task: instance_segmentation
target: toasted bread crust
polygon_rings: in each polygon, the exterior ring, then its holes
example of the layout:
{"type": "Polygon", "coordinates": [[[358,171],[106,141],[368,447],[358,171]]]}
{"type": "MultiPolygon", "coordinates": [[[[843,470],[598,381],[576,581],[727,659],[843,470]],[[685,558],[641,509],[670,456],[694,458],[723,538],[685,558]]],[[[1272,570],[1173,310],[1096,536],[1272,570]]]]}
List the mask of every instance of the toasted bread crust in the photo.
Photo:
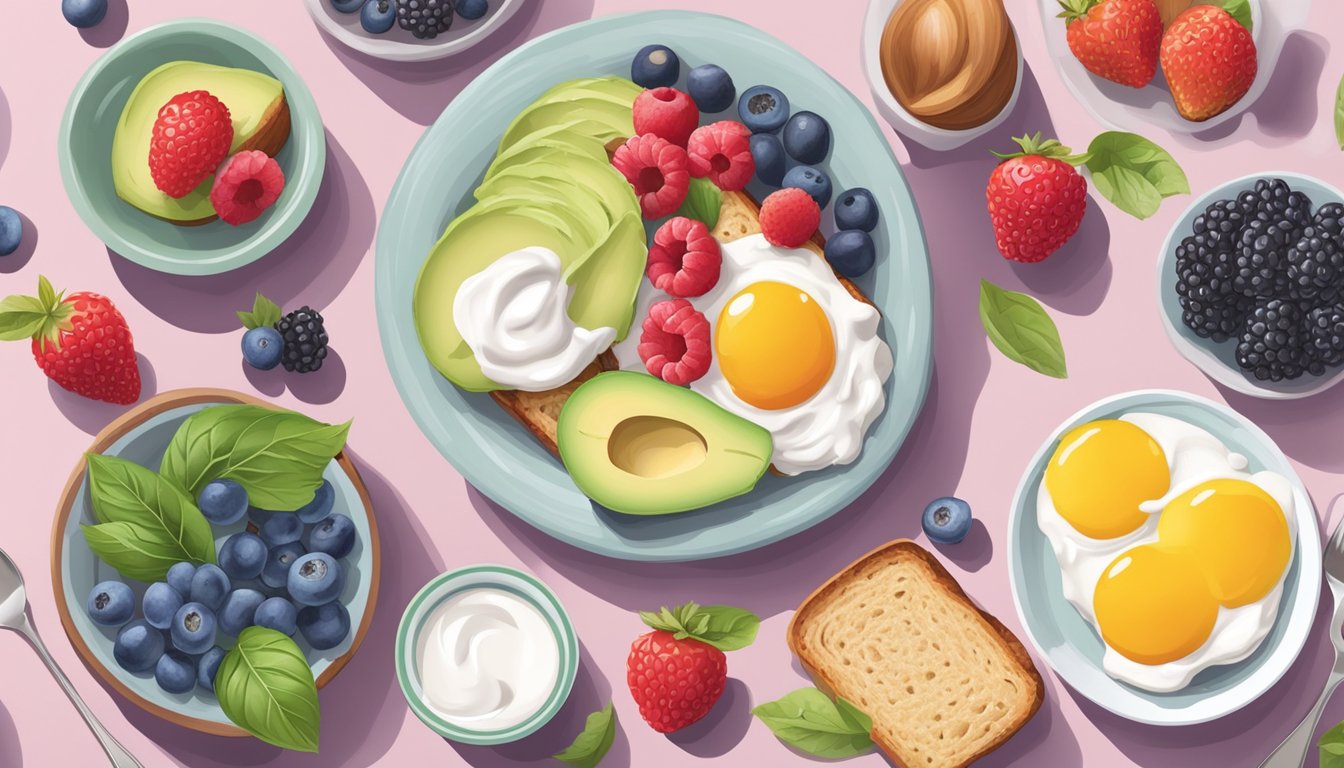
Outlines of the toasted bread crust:
{"type": "MultiPolygon", "coordinates": [[[[830,578],[805,599],[793,616],[787,630],[787,641],[790,648],[821,689],[832,693],[836,690],[834,681],[823,666],[811,655],[800,628],[812,618],[812,613],[836,590],[841,588],[873,561],[894,561],[911,557],[918,559],[928,568],[934,580],[947,594],[948,598],[972,607],[988,628],[994,630],[989,635],[998,639],[1002,647],[1019,665],[1024,675],[1033,681],[1033,699],[1024,717],[1009,726],[1002,736],[961,764],[966,767],[1003,744],[1034,716],[1044,701],[1044,683],[1027,650],[1018,638],[994,616],[979,608],[967,595],[938,559],[918,544],[908,539],[899,539],[872,550],[830,578]]],[[[875,731],[872,738],[893,763],[904,768],[919,768],[905,765],[899,758],[899,747],[885,740],[875,731]]]]}

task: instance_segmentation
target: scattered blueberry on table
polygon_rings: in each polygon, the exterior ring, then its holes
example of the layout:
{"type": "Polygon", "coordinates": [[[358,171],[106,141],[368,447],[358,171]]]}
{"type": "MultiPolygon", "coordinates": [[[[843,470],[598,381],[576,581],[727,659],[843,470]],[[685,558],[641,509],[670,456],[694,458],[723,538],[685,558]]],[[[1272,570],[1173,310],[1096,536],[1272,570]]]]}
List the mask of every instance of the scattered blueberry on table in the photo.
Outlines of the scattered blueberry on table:
{"type": "Polygon", "coordinates": [[[935,543],[948,545],[960,543],[970,531],[973,519],[971,509],[968,503],[956,497],[944,497],[933,500],[925,509],[922,518],[922,527],[927,537],[935,543]]]}
{"type": "Polygon", "coordinates": [[[62,0],[61,5],[62,14],[68,23],[78,28],[92,28],[102,22],[106,15],[108,8],[108,0],[62,0]]]}
{"type": "Polygon", "coordinates": [[[0,256],[6,256],[15,252],[22,243],[24,233],[23,220],[16,210],[8,206],[0,206],[0,256]]]}

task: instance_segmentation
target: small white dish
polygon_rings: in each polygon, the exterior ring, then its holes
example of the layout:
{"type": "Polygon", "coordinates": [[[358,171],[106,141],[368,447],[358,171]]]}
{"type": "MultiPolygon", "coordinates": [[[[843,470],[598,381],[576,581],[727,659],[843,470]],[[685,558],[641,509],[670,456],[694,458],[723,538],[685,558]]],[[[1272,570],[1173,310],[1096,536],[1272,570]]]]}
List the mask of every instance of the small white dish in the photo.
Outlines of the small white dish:
{"type": "Polygon", "coordinates": [[[1312,0],[1249,0],[1252,16],[1252,34],[1258,53],[1258,74],[1247,94],[1227,111],[1201,122],[1186,121],[1177,111],[1160,68],[1150,85],[1137,89],[1110,82],[1089,73],[1068,48],[1065,22],[1057,17],[1060,8],[1058,0],[1039,0],[1041,17],[1048,49],[1066,85],[1078,100],[1096,119],[1112,128],[1142,133],[1147,128],[1155,127],[1179,134],[1190,134],[1202,132],[1241,115],[1258,99],[1268,85],[1287,38],[1294,32],[1305,28],[1312,0]]]}
{"type": "Polygon", "coordinates": [[[918,119],[905,110],[887,87],[880,60],[881,39],[888,20],[894,11],[904,0],[870,0],[864,22],[861,41],[861,58],[864,72],[879,114],[899,133],[935,151],[947,151],[961,146],[993,130],[1004,122],[1018,101],[1024,72],[1024,61],[1020,39],[1012,23],[1017,49],[1017,70],[1013,93],[1005,106],[994,118],[979,126],[963,130],[951,130],[931,125],[918,119]]]}
{"type": "Polygon", "coordinates": [[[489,10],[483,18],[471,22],[456,16],[448,32],[431,39],[417,39],[410,32],[395,25],[388,32],[377,35],[368,33],[361,25],[359,12],[345,13],[336,10],[329,0],[305,0],[305,5],[318,27],[346,46],[366,55],[390,61],[415,62],[442,59],[462,52],[475,46],[508,21],[524,4],[526,0],[489,0],[489,10]]]}

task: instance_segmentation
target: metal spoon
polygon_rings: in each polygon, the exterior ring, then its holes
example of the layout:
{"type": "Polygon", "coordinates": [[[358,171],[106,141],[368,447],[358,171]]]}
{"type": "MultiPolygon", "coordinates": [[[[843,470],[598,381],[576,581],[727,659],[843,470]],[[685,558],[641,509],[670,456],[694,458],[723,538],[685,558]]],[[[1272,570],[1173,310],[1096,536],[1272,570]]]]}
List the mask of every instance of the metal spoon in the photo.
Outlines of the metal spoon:
{"type": "Polygon", "coordinates": [[[13,630],[24,636],[37,652],[39,656],[78,710],[108,756],[114,768],[144,768],[141,764],[114,739],[88,708],[65,675],[48,652],[28,619],[26,594],[22,575],[13,561],[4,551],[0,549],[0,628],[13,630]]]}

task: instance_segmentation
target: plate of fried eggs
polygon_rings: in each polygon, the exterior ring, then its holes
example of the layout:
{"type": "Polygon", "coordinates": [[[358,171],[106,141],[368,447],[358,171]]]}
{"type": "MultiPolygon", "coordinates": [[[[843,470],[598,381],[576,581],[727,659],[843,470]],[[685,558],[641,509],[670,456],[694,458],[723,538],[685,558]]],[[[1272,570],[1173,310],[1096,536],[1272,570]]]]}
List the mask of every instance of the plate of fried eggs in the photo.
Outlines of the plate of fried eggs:
{"type": "Polygon", "coordinates": [[[1313,621],[1321,584],[1320,540],[1312,502],[1286,458],[1259,428],[1224,405],[1184,393],[1153,390],[1116,395],[1085,408],[1056,430],[1033,458],[1015,495],[1009,527],[1010,574],[1015,604],[1033,645],[1063,680],[1088,699],[1125,718],[1156,725],[1187,725],[1223,717],[1258,698],[1284,674],[1301,650],[1313,621]]]}

